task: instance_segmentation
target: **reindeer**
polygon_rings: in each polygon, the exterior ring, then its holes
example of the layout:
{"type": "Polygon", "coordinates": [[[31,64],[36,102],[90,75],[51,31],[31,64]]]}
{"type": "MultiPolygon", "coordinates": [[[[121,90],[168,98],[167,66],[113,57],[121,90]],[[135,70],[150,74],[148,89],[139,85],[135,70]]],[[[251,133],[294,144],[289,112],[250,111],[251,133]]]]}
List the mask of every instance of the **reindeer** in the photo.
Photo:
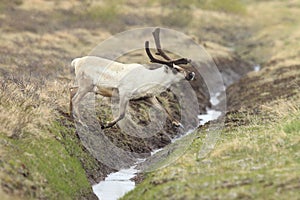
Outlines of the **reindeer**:
{"type": "Polygon", "coordinates": [[[125,64],[99,57],[89,56],[74,59],[71,64],[75,69],[76,79],[78,86],[70,88],[70,104],[71,114],[81,122],[81,117],[78,108],[79,103],[88,92],[92,92],[107,97],[111,97],[115,94],[119,94],[119,113],[117,117],[106,124],[102,125],[102,128],[108,128],[114,126],[119,121],[124,118],[126,110],[129,100],[146,99],[156,107],[157,109],[164,110],[174,126],[182,126],[179,121],[173,118],[168,109],[163,108],[161,104],[155,95],[160,93],[171,85],[185,79],[189,81],[193,80],[196,73],[188,71],[178,65],[191,63],[189,59],[183,58],[175,60],[170,59],[163,51],[160,45],[159,34],[159,27],[153,33],[157,50],[156,54],[164,58],[165,60],[158,59],[153,56],[149,48],[149,41],[145,41],[145,50],[152,63],[163,64],[159,67],[151,70],[140,64],[125,64]]]}

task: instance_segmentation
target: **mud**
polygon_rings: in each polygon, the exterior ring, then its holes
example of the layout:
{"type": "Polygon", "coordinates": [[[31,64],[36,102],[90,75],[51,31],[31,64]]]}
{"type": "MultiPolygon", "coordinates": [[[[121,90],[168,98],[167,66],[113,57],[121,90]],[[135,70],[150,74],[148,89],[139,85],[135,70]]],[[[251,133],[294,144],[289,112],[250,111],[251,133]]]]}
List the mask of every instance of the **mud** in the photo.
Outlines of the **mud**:
{"type": "Polygon", "coordinates": [[[232,111],[233,110],[237,110],[242,108],[250,110],[252,109],[259,108],[263,104],[274,100],[283,98],[286,99],[292,98],[299,92],[300,78],[300,65],[294,65],[283,67],[274,67],[273,65],[269,65],[258,72],[254,72],[244,77],[238,82],[230,86],[227,91],[228,101],[228,109],[232,111]]]}

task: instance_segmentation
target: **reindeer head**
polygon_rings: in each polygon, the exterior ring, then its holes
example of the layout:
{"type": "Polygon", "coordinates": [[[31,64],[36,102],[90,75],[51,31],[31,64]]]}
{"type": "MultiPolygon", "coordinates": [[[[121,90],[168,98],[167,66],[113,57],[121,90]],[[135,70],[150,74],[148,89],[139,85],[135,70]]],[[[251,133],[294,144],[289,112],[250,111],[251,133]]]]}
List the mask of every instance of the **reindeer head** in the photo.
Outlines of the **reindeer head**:
{"type": "Polygon", "coordinates": [[[159,28],[156,28],[154,32],[152,33],[155,41],[157,51],[156,55],[158,55],[165,59],[166,60],[161,60],[154,57],[151,53],[149,46],[149,41],[146,41],[145,44],[145,49],[148,56],[150,60],[150,62],[155,63],[163,64],[167,66],[171,69],[174,74],[176,74],[178,73],[183,75],[186,80],[191,81],[195,78],[195,73],[187,70],[182,67],[178,66],[181,65],[185,65],[192,62],[190,60],[186,58],[182,58],[174,60],[173,60],[168,56],[165,54],[161,47],[160,42],[159,36],[160,30],[159,28]]]}
{"type": "Polygon", "coordinates": [[[173,64],[172,68],[171,68],[173,73],[175,74],[179,73],[182,74],[187,81],[191,81],[194,80],[195,76],[195,73],[193,72],[191,72],[177,65],[173,64]]]}

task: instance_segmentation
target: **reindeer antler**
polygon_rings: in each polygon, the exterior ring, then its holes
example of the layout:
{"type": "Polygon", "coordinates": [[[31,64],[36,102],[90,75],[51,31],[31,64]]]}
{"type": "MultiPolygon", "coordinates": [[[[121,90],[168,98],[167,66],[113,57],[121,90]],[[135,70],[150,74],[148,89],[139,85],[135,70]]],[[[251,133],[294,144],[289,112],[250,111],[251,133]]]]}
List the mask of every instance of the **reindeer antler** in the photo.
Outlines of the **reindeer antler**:
{"type": "Polygon", "coordinates": [[[149,48],[149,41],[146,41],[145,44],[145,49],[147,54],[150,59],[150,62],[155,63],[164,64],[172,68],[173,67],[173,63],[169,61],[165,61],[157,59],[151,54],[151,52],[149,48]]]}
{"type": "Polygon", "coordinates": [[[171,58],[167,56],[164,52],[161,47],[160,40],[160,28],[156,28],[152,33],[155,41],[156,48],[157,50],[156,55],[160,55],[161,56],[165,59],[167,60],[171,60],[171,58]]]}
{"type": "Polygon", "coordinates": [[[186,58],[182,58],[174,60],[173,60],[166,55],[164,51],[163,51],[161,47],[159,34],[161,29],[157,28],[152,32],[154,38],[157,51],[156,55],[158,55],[162,57],[167,61],[160,60],[156,58],[152,55],[150,50],[149,47],[149,41],[146,41],[145,44],[145,49],[147,54],[150,59],[151,62],[156,63],[165,64],[170,67],[172,68],[173,66],[173,64],[178,65],[183,64],[187,64],[191,62],[190,60],[186,58]]]}

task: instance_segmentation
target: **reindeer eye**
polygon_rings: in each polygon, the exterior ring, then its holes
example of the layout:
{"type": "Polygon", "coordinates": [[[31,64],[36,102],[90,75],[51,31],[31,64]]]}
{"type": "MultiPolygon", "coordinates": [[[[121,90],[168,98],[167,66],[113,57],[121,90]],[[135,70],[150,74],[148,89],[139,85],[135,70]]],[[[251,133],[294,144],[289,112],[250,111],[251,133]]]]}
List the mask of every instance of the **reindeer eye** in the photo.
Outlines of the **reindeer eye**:
{"type": "Polygon", "coordinates": [[[172,72],[176,74],[177,73],[179,72],[179,69],[175,67],[172,69],[172,72]]]}

